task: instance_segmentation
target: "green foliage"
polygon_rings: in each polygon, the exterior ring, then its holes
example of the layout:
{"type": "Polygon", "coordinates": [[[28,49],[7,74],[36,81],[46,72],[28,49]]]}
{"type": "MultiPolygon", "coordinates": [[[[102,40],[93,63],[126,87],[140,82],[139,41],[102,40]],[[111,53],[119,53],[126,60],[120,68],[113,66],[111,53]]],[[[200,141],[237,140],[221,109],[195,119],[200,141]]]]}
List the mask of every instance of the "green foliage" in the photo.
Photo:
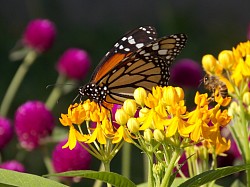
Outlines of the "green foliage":
{"type": "Polygon", "coordinates": [[[250,165],[243,165],[239,166],[232,166],[220,168],[217,169],[204,172],[186,181],[180,185],[178,186],[181,187],[187,187],[185,186],[192,187],[197,187],[207,183],[221,178],[232,174],[235,173],[245,170],[250,169],[250,165]]]}
{"type": "Polygon", "coordinates": [[[0,186],[8,187],[12,186],[25,187],[31,186],[40,187],[52,187],[50,186],[57,187],[67,187],[67,186],[52,180],[48,179],[35,175],[24,173],[8,170],[0,169],[0,186]]]}
{"type": "Polygon", "coordinates": [[[107,183],[111,184],[112,186],[119,187],[136,187],[136,185],[131,181],[125,177],[116,173],[110,172],[100,172],[88,170],[80,170],[76,171],[64,172],[55,174],[47,175],[48,176],[55,176],[74,177],[83,177],[93,179],[100,180],[107,183]]]}

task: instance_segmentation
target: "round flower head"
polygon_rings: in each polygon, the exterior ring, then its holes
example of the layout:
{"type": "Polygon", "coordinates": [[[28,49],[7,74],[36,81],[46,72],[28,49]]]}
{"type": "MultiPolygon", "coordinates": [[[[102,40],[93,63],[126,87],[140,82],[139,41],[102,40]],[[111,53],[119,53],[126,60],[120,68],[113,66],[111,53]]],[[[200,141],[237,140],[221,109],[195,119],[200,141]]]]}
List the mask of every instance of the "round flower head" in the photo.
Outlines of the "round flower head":
{"type": "Polygon", "coordinates": [[[2,163],[0,166],[0,168],[10,170],[21,172],[25,172],[25,168],[24,168],[23,164],[22,164],[19,162],[15,160],[10,160],[12,161],[7,161],[2,163]]]}
{"type": "Polygon", "coordinates": [[[13,128],[12,128],[10,120],[6,119],[7,118],[0,117],[0,149],[4,148],[9,142],[12,139],[13,135],[13,128]]]}
{"type": "Polygon", "coordinates": [[[51,48],[54,42],[56,34],[56,29],[54,23],[49,20],[45,19],[36,19],[31,21],[30,21],[25,30],[23,36],[22,40],[23,44],[29,47],[34,49],[38,52],[44,52],[51,48]]]}
{"type": "Polygon", "coordinates": [[[52,113],[50,112],[42,102],[38,101],[29,101],[20,106],[17,110],[15,116],[15,128],[16,132],[20,145],[24,148],[28,150],[32,150],[36,148],[40,145],[40,141],[44,138],[51,134],[54,127],[54,121],[52,113]]]}
{"type": "MultiPolygon", "coordinates": [[[[55,172],[61,172],[73,170],[86,170],[90,168],[91,159],[91,155],[78,143],[77,143],[75,148],[71,150],[68,148],[62,148],[62,147],[67,141],[68,140],[64,140],[60,142],[59,142],[54,149],[52,155],[52,163],[54,167],[55,172]]],[[[87,147],[88,147],[87,144],[83,144],[87,147]]]]}
{"type": "Polygon", "coordinates": [[[199,85],[202,78],[202,67],[196,62],[190,59],[182,59],[175,63],[171,69],[171,77],[170,81],[175,85],[182,87],[197,88],[199,85]]]}
{"type": "Polygon", "coordinates": [[[71,48],[67,50],[66,50],[59,59],[57,64],[56,68],[58,72],[63,74],[72,79],[80,80],[84,78],[87,74],[91,65],[90,58],[87,52],[81,49],[75,48],[71,48]]]}

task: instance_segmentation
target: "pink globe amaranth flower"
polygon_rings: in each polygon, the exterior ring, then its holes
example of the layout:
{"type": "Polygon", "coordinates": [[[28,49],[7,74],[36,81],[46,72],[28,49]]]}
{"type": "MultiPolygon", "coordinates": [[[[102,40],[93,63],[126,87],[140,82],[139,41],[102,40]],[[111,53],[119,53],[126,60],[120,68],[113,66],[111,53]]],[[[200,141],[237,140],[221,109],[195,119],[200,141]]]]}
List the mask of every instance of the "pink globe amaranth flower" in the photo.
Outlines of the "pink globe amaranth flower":
{"type": "Polygon", "coordinates": [[[87,52],[84,50],[76,48],[71,48],[67,50],[66,50],[59,59],[57,64],[56,67],[57,71],[62,74],[63,74],[72,79],[81,80],[86,76],[90,68],[91,62],[90,63],[90,58],[87,52]]]}
{"type": "Polygon", "coordinates": [[[9,143],[13,136],[14,130],[13,132],[13,128],[11,124],[10,120],[6,119],[7,118],[0,117],[0,149],[2,149],[9,143]]]}
{"type": "Polygon", "coordinates": [[[28,101],[22,105],[18,108],[15,114],[15,120],[14,122],[15,126],[15,130],[20,144],[24,149],[28,150],[32,150],[36,148],[40,145],[41,141],[41,140],[45,138],[51,134],[54,127],[54,119],[52,113],[46,108],[45,104],[39,101],[28,101]]]}
{"type": "Polygon", "coordinates": [[[10,170],[21,172],[25,172],[25,167],[19,162],[15,160],[12,160],[4,162],[0,165],[0,168],[10,170]]]}
{"type": "Polygon", "coordinates": [[[29,47],[34,49],[38,52],[44,52],[51,48],[54,42],[56,34],[56,28],[54,24],[54,23],[47,19],[35,19],[31,21],[30,21],[27,26],[23,34],[23,36],[22,40],[23,44],[29,47]]]}
{"type": "MultiPolygon", "coordinates": [[[[77,143],[75,148],[71,150],[68,148],[62,148],[62,147],[67,141],[68,140],[63,140],[57,144],[52,153],[52,163],[55,171],[57,172],[61,172],[75,170],[86,170],[90,168],[91,159],[91,155],[78,143],[77,143]]],[[[88,145],[86,144],[84,145],[88,147],[88,145]]]]}
{"type": "Polygon", "coordinates": [[[170,78],[171,84],[173,84],[177,86],[191,88],[196,88],[198,87],[203,76],[202,69],[201,65],[194,61],[190,59],[182,59],[175,63],[174,63],[173,67],[170,70],[171,77],[170,78]]]}

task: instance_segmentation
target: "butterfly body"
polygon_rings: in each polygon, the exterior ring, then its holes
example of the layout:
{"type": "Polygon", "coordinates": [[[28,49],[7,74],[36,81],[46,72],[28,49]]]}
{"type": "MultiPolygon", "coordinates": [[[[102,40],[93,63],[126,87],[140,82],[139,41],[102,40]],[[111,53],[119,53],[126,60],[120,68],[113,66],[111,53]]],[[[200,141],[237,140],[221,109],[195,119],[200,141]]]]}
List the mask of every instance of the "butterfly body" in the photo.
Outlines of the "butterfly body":
{"type": "Polygon", "coordinates": [[[154,86],[158,85],[163,86],[167,85],[170,76],[169,72],[169,68],[172,62],[179,53],[182,48],[184,48],[187,38],[185,34],[175,34],[157,39],[155,28],[150,26],[143,26],[145,27],[140,27],[128,33],[120,39],[108,53],[107,53],[93,73],[90,83],[79,88],[79,94],[88,96],[89,98],[102,105],[106,103],[111,104],[122,104],[127,98],[133,98],[133,93],[136,88],[143,87],[146,91],[150,92],[154,86]]]}

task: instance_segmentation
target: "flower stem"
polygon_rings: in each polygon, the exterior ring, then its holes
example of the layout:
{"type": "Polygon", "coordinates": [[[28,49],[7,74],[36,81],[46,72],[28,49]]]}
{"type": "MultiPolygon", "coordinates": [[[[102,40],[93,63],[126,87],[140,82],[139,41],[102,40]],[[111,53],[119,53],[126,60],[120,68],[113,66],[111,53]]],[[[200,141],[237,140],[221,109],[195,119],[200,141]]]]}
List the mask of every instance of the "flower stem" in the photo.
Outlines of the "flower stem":
{"type": "Polygon", "coordinates": [[[35,51],[31,50],[27,53],[27,54],[23,61],[23,62],[19,67],[10,84],[6,92],[4,97],[0,108],[0,112],[1,116],[7,116],[9,109],[14,97],[15,96],[20,85],[29,68],[31,65],[35,60],[37,56],[37,54],[35,51]]]}
{"type": "MultiPolygon", "coordinates": [[[[101,187],[103,182],[99,180],[96,180],[93,186],[94,187],[101,187]]],[[[99,168],[99,171],[103,171],[104,169],[104,165],[102,162],[99,168]]]]}
{"type": "MultiPolygon", "coordinates": [[[[110,161],[104,161],[103,163],[105,171],[108,172],[110,172],[110,161]]],[[[107,182],[107,187],[112,187],[112,185],[108,183],[107,182]]]]}
{"type": "Polygon", "coordinates": [[[172,155],[170,162],[167,168],[166,167],[166,171],[161,184],[161,187],[169,186],[169,183],[170,177],[176,162],[180,154],[180,150],[175,150],[172,155]]]}
{"type": "Polygon", "coordinates": [[[128,177],[126,178],[130,178],[130,171],[131,155],[131,144],[127,143],[125,143],[122,148],[122,172],[121,172],[123,176],[128,177]]]}
{"type": "Polygon", "coordinates": [[[154,181],[153,172],[153,154],[148,153],[147,155],[148,157],[148,186],[152,186],[153,187],[154,186],[154,182],[153,179],[154,181]]]}

